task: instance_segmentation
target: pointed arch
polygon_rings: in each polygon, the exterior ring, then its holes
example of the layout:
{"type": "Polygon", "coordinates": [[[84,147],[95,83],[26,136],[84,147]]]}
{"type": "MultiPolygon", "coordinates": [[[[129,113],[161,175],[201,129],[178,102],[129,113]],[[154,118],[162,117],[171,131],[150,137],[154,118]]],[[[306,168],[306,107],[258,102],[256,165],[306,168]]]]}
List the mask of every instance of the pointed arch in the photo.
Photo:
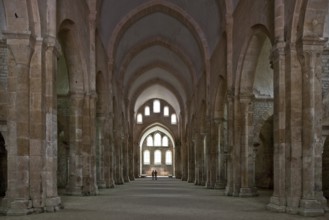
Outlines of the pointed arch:
{"type": "Polygon", "coordinates": [[[271,36],[268,30],[262,25],[256,25],[252,27],[251,34],[249,38],[245,43],[242,52],[241,52],[237,68],[235,82],[235,94],[251,95],[253,87],[258,58],[261,51],[263,45],[267,37],[272,43],[271,36]]]}
{"type": "Polygon", "coordinates": [[[70,92],[77,93],[83,93],[85,89],[86,71],[82,68],[82,64],[79,47],[80,47],[79,43],[76,29],[75,24],[72,20],[67,19],[62,22],[60,26],[58,34],[59,40],[61,44],[63,53],[68,67],[70,92]]]}

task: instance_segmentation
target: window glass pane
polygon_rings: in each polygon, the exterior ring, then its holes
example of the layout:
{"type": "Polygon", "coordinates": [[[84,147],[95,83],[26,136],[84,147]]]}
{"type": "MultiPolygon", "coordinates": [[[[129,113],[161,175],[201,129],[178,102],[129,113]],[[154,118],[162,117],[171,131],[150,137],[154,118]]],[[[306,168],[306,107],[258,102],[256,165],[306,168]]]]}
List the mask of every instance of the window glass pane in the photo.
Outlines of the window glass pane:
{"type": "Polygon", "coordinates": [[[150,107],[148,106],[146,106],[144,111],[144,115],[147,116],[151,115],[150,114],[150,107]]]}
{"type": "Polygon", "coordinates": [[[166,136],[165,135],[162,139],[162,146],[169,146],[169,142],[168,144],[169,140],[168,142],[168,137],[166,136]]]}
{"type": "Polygon", "coordinates": [[[161,135],[158,133],[157,132],[154,136],[154,146],[161,146],[161,135]]]}
{"type": "Polygon", "coordinates": [[[153,112],[156,113],[160,113],[161,109],[160,108],[160,101],[158,100],[154,100],[153,103],[153,112]]]}
{"type": "Polygon", "coordinates": [[[177,124],[177,119],[176,114],[172,114],[171,117],[171,124],[177,124]]]}
{"type": "Polygon", "coordinates": [[[172,153],[169,149],[167,152],[166,150],[166,165],[172,165],[172,153]]]}
{"type": "Polygon", "coordinates": [[[161,164],[161,151],[160,150],[156,150],[154,153],[154,164],[158,164],[157,165],[161,164]]]}
{"type": "Polygon", "coordinates": [[[170,107],[166,106],[164,108],[164,116],[169,116],[169,108],[170,107]]]}
{"type": "Polygon", "coordinates": [[[144,164],[146,165],[150,164],[150,151],[146,150],[144,152],[144,164]]]}
{"type": "Polygon", "coordinates": [[[153,146],[153,137],[152,136],[148,136],[147,139],[147,146],[153,146]]]}
{"type": "Polygon", "coordinates": [[[142,114],[139,113],[137,116],[137,122],[138,124],[142,124],[143,122],[143,118],[142,114]]]}

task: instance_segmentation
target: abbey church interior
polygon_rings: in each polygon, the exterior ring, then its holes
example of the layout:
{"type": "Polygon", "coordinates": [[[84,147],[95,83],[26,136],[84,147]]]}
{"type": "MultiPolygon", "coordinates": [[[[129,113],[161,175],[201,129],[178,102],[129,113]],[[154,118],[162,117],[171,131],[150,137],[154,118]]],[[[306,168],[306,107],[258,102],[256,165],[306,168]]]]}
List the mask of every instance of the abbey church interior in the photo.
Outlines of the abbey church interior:
{"type": "Polygon", "coordinates": [[[65,205],[63,197],[96,197],[104,190],[110,190],[142,180],[149,180],[156,169],[158,178],[187,183],[206,191],[221,191],[224,197],[249,201],[262,191],[271,192],[263,208],[265,212],[293,216],[328,216],[329,206],[329,0],[66,0],[0,0],[0,214],[8,216],[60,212],[65,205]]]}

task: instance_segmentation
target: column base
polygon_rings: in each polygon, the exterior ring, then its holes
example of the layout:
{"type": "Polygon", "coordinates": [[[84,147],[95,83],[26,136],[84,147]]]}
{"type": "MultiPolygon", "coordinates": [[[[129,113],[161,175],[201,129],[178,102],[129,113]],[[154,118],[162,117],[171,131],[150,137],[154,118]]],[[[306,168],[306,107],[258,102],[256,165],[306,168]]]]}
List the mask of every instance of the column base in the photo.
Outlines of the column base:
{"type": "Polygon", "coordinates": [[[300,202],[300,206],[299,213],[300,214],[304,216],[311,217],[320,216],[324,215],[325,212],[323,208],[321,203],[317,200],[314,199],[310,200],[306,199],[302,199],[300,202]]]}
{"type": "Polygon", "coordinates": [[[98,189],[102,189],[106,188],[106,184],[105,181],[100,181],[97,183],[98,189]]]}
{"type": "Polygon", "coordinates": [[[200,181],[196,179],[194,182],[194,185],[201,185],[201,182],[200,181]]]}
{"type": "Polygon", "coordinates": [[[208,189],[214,189],[215,185],[214,187],[214,183],[207,181],[205,187],[208,189]]]}
{"type": "Polygon", "coordinates": [[[106,188],[115,188],[115,184],[114,181],[110,181],[110,182],[106,184],[106,188]]]}
{"type": "MultiPolygon", "coordinates": [[[[9,216],[18,216],[31,214],[35,211],[34,210],[32,206],[32,201],[30,200],[17,200],[19,199],[12,201],[11,202],[7,201],[7,210],[5,210],[5,214],[9,216]]],[[[5,200],[7,199],[3,199],[5,200]]],[[[4,202],[6,201],[2,201],[4,202]]]]}
{"type": "Polygon", "coordinates": [[[273,196],[272,196],[270,200],[270,203],[265,207],[269,210],[274,212],[278,212],[282,213],[286,212],[286,206],[284,204],[280,204],[280,201],[279,197],[273,196]]]}
{"type": "Polygon", "coordinates": [[[74,196],[81,196],[83,195],[81,187],[67,187],[65,193],[65,195],[74,196]]]}
{"type": "Polygon", "coordinates": [[[255,187],[249,187],[247,188],[240,188],[239,197],[253,197],[258,196],[257,188],[255,187]]]}
{"type": "Polygon", "coordinates": [[[61,198],[59,197],[53,197],[51,198],[47,198],[46,201],[46,206],[45,208],[47,212],[54,212],[64,208],[61,203],[61,198]]]}
{"type": "Polygon", "coordinates": [[[214,189],[225,189],[226,187],[226,183],[222,182],[216,182],[214,186],[214,189]]]}
{"type": "Polygon", "coordinates": [[[227,186],[226,185],[225,191],[225,195],[228,196],[233,196],[233,187],[227,186]]]}
{"type": "Polygon", "coordinates": [[[194,178],[189,177],[187,180],[188,183],[194,183],[194,181],[195,183],[194,178]]]}
{"type": "Polygon", "coordinates": [[[187,177],[182,177],[181,180],[183,181],[187,181],[187,177]]]}

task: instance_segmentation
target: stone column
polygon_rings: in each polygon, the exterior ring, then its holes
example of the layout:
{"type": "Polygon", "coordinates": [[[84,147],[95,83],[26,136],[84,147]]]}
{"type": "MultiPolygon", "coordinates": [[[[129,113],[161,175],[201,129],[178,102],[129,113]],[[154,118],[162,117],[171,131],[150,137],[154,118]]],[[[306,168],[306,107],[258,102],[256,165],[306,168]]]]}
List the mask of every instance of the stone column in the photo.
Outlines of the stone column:
{"type": "Polygon", "coordinates": [[[303,133],[302,122],[302,72],[298,57],[296,45],[295,43],[286,44],[286,70],[285,74],[286,100],[286,125],[285,129],[286,145],[285,147],[286,151],[286,165],[286,193],[285,191],[286,199],[286,212],[293,214],[298,214],[299,210],[300,200],[302,192],[302,174],[301,170],[302,162],[302,137],[303,133]]]}
{"type": "Polygon", "coordinates": [[[204,159],[202,157],[203,146],[202,135],[198,132],[196,132],[194,136],[194,152],[195,174],[195,179],[194,184],[197,185],[201,185],[202,177],[202,161],[200,160],[204,159]]]}
{"type": "Polygon", "coordinates": [[[112,124],[113,126],[112,120],[113,122],[113,118],[110,114],[108,121],[107,120],[106,132],[106,136],[108,141],[105,143],[107,143],[106,148],[107,148],[106,152],[107,152],[106,160],[108,164],[108,176],[106,179],[106,187],[109,188],[114,188],[115,184],[114,175],[114,146],[113,129],[112,124]]]}
{"type": "Polygon", "coordinates": [[[181,163],[182,171],[181,169],[182,174],[181,179],[183,181],[187,181],[188,177],[188,154],[187,145],[185,140],[186,139],[182,137],[181,140],[182,140],[181,145],[181,161],[182,159],[181,163]]]}
{"type": "Polygon", "coordinates": [[[253,160],[252,156],[253,152],[252,146],[250,146],[249,135],[251,129],[252,131],[252,120],[250,120],[250,107],[252,103],[252,97],[249,95],[240,96],[240,103],[241,125],[241,143],[240,141],[241,149],[241,185],[239,197],[248,197],[257,195],[257,190],[254,183],[253,178],[255,177],[251,176],[255,173],[251,170],[255,167],[250,164],[253,160]]]}
{"type": "Polygon", "coordinates": [[[32,51],[30,45],[30,34],[12,34],[7,33],[7,42],[9,51],[8,64],[8,116],[7,120],[8,130],[8,138],[7,142],[8,148],[8,181],[8,185],[5,199],[8,207],[7,215],[14,215],[27,214],[32,211],[32,202],[30,197],[29,180],[30,182],[29,157],[30,146],[29,139],[29,105],[29,88],[29,62],[32,51]]]}
{"type": "Polygon", "coordinates": [[[123,146],[122,141],[122,135],[120,130],[117,130],[113,133],[115,133],[114,152],[114,156],[115,180],[115,184],[120,185],[124,183],[123,174],[123,154],[122,150],[123,146]]]}
{"type": "Polygon", "coordinates": [[[201,152],[202,152],[200,160],[200,185],[205,186],[207,181],[208,161],[210,160],[209,156],[210,144],[210,140],[209,133],[204,132],[204,133],[201,134],[201,152]]]}
{"type": "Polygon", "coordinates": [[[96,93],[91,93],[84,96],[83,106],[82,123],[82,141],[81,146],[82,172],[83,180],[82,191],[83,195],[94,195],[98,192],[96,176],[96,163],[95,159],[96,153],[95,141],[96,135],[95,129],[96,127],[95,122],[96,118],[95,114],[96,98],[96,93]]]}
{"type": "Polygon", "coordinates": [[[135,168],[134,168],[136,164],[134,162],[134,153],[136,149],[135,150],[135,146],[133,142],[133,138],[130,134],[129,136],[128,149],[128,154],[129,170],[129,177],[130,181],[131,181],[135,180],[134,171],[135,168]]]}
{"type": "Polygon", "coordinates": [[[128,149],[128,137],[124,135],[121,136],[122,148],[123,155],[122,158],[123,162],[122,164],[123,174],[123,178],[124,182],[129,182],[129,172],[128,149]]]}
{"type": "Polygon", "coordinates": [[[180,141],[176,141],[175,148],[173,148],[172,155],[173,156],[175,160],[172,167],[175,167],[175,172],[173,168],[172,173],[177,179],[181,179],[182,177],[182,155],[181,157],[182,146],[180,141]]]}
{"type": "Polygon", "coordinates": [[[188,177],[187,181],[190,183],[193,183],[195,180],[195,148],[195,140],[189,140],[188,147],[188,177]]]}
{"type": "Polygon", "coordinates": [[[44,122],[45,117],[43,108],[44,104],[43,96],[45,91],[43,86],[42,61],[42,39],[36,39],[33,46],[34,46],[34,50],[31,58],[30,77],[30,81],[31,85],[39,85],[37,86],[30,86],[30,111],[29,117],[32,122],[29,127],[30,133],[30,145],[30,150],[29,154],[30,158],[29,168],[30,180],[30,196],[32,200],[32,206],[36,212],[42,212],[44,204],[43,197],[45,197],[44,192],[46,189],[42,183],[43,181],[42,177],[44,176],[43,169],[43,159],[47,163],[51,163],[54,155],[54,150],[52,147],[45,150],[50,154],[50,161],[47,161],[47,153],[43,154],[46,126],[44,122]]]}
{"type": "Polygon", "coordinates": [[[305,38],[299,43],[301,44],[299,48],[303,50],[299,54],[302,67],[303,90],[302,93],[303,100],[302,109],[302,124],[303,128],[302,145],[302,198],[300,202],[300,213],[305,216],[316,216],[324,214],[324,207],[327,207],[327,202],[322,193],[322,154],[323,150],[322,131],[322,83],[321,79],[322,67],[322,61],[321,56],[323,51],[325,40],[321,40],[317,38],[305,38]]]}
{"type": "Polygon", "coordinates": [[[227,132],[228,138],[227,161],[227,184],[225,190],[225,194],[231,197],[234,193],[234,174],[235,168],[233,165],[234,153],[233,155],[234,137],[234,97],[232,93],[233,92],[228,91],[227,100],[227,109],[228,123],[228,134],[227,132]]]}
{"type": "MultiPolygon", "coordinates": [[[[45,172],[46,191],[45,193],[46,197],[46,201],[45,203],[47,211],[54,211],[58,209],[61,205],[61,200],[58,195],[57,188],[57,164],[58,158],[57,154],[58,150],[57,143],[58,145],[57,124],[57,100],[56,85],[57,63],[57,58],[59,54],[59,50],[56,45],[56,37],[49,37],[44,40],[44,54],[45,76],[45,102],[46,110],[45,108],[46,120],[46,150],[44,151],[45,169],[44,174],[45,172]]],[[[53,13],[55,13],[55,10],[49,10],[53,13]]],[[[57,6],[52,5],[54,9],[57,6]]]]}
{"type": "Polygon", "coordinates": [[[107,168],[105,165],[105,161],[109,159],[104,156],[108,156],[108,154],[105,150],[105,143],[104,145],[105,139],[104,134],[105,134],[104,130],[105,122],[105,116],[102,114],[98,114],[97,117],[97,141],[96,150],[97,178],[97,182],[98,188],[104,188],[106,187],[105,176],[105,171],[107,168]]]}
{"type": "Polygon", "coordinates": [[[134,149],[134,176],[135,178],[139,178],[140,170],[140,147],[138,142],[134,142],[134,147],[133,145],[134,149]]]}
{"type": "Polygon", "coordinates": [[[223,131],[224,127],[224,119],[218,118],[213,120],[213,124],[214,134],[216,134],[216,138],[214,138],[215,142],[213,143],[216,148],[216,154],[215,152],[216,158],[216,162],[215,160],[216,166],[216,179],[215,186],[213,186],[217,189],[223,189],[225,188],[227,183],[226,176],[226,154],[224,138],[226,138],[223,131]]]}
{"type": "Polygon", "coordinates": [[[81,153],[82,143],[82,113],[84,98],[84,94],[80,93],[74,93],[70,95],[70,112],[69,121],[70,125],[69,144],[69,175],[67,188],[66,193],[70,195],[82,195],[83,178],[82,169],[82,157],[81,153]]]}
{"type": "Polygon", "coordinates": [[[272,56],[272,63],[274,71],[274,115],[273,122],[274,132],[273,136],[274,142],[274,152],[273,177],[274,185],[273,194],[267,207],[269,209],[275,211],[281,212],[285,212],[286,208],[286,141],[285,136],[286,119],[286,115],[285,110],[286,106],[285,71],[286,66],[285,63],[285,46],[286,46],[284,42],[279,42],[273,47],[272,56]]]}

